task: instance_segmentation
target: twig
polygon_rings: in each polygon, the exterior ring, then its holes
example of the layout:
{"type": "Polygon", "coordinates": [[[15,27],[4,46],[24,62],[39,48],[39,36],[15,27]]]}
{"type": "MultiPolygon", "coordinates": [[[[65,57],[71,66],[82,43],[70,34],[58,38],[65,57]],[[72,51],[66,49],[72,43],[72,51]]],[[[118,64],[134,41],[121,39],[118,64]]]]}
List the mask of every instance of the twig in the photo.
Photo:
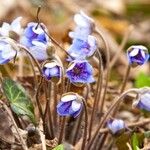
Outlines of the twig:
{"type": "MultiPolygon", "coordinates": [[[[150,123],[150,119],[144,119],[144,120],[137,122],[127,124],[126,127],[127,128],[137,127],[138,125],[138,127],[141,126],[145,125],[149,123],[150,123]]],[[[108,128],[104,128],[102,129],[98,132],[103,134],[104,133],[108,133],[109,131],[109,129],[108,128]]]]}
{"type": "Polygon", "coordinates": [[[121,94],[122,95],[118,97],[116,101],[115,99],[114,105],[113,103],[110,108],[109,108],[107,112],[103,117],[103,118],[97,128],[97,129],[93,135],[92,139],[89,141],[88,145],[88,149],[90,150],[91,147],[94,141],[97,136],[97,134],[103,125],[106,121],[106,120],[111,112],[113,111],[111,110],[115,110],[113,109],[117,107],[115,106],[119,106],[118,105],[127,94],[131,92],[138,93],[139,89],[133,89],[135,88],[128,90],[121,94]]]}
{"type": "Polygon", "coordinates": [[[20,139],[21,144],[23,149],[26,150],[28,150],[28,148],[25,141],[24,140],[21,134],[20,133],[20,132],[14,119],[11,112],[8,107],[4,102],[0,101],[0,102],[3,106],[4,108],[7,112],[16,130],[20,139]]]}

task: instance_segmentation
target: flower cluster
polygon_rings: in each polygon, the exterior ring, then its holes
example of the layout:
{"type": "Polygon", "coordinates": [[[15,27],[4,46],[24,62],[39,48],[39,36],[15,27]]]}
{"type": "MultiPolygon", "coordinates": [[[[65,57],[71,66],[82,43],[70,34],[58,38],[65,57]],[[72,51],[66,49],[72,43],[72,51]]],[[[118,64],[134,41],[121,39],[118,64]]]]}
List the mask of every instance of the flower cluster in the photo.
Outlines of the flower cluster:
{"type": "Polygon", "coordinates": [[[75,59],[83,59],[92,56],[96,50],[97,46],[96,38],[90,34],[93,32],[94,28],[94,21],[89,17],[81,11],[81,12],[77,14],[74,16],[74,20],[77,26],[74,32],[70,32],[69,35],[73,40],[72,44],[69,49],[68,51],[71,56],[75,59]]]}
{"type": "MultiPolygon", "coordinates": [[[[47,31],[47,29],[43,23],[38,23],[32,22],[28,23],[26,28],[24,29],[22,28],[21,23],[22,17],[19,17],[14,20],[13,20],[11,24],[4,22],[0,28],[0,36],[3,38],[7,38],[13,40],[14,44],[19,44],[27,48],[32,55],[37,59],[40,60],[44,60],[48,58],[46,51],[47,47],[51,45],[51,42],[48,37],[46,33],[47,31]]],[[[7,42],[2,39],[0,42],[1,43],[0,54],[0,64],[3,64],[8,62],[13,59],[16,55],[16,53],[9,42],[7,42]],[[6,54],[7,52],[7,55],[3,55],[6,54]]]]}
{"type": "Polygon", "coordinates": [[[68,93],[63,94],[59,103],[57,106],[57,113],[62,116],[73,116],[74,118],[78,116],[80,113],[82,109],[83,105],[82,98],[77,94],[72,92],[68,92],[68,93]]]}
{"type": "Polygon", "coordinates": [[[71,83],[77,84],[81,84],[90,83],[94,82],[94,79],[92,75],[93,73],[93,69],[86,59],[87,58],[91,57],[95,52],[97,47],[97,42],[95,37],[91,35],[94,29],[94,21],[89,17],[81,11],[80,13],[75,14],[74,19],[75,22],[77,26],[75,29],[75,31],[69,33],[69,35],[73,40],[71,45],[69,49],[68,48],[68,52],[73,59],[74,59],[69,66],[66,73],[68,78],[70,79],[71,83]]]}

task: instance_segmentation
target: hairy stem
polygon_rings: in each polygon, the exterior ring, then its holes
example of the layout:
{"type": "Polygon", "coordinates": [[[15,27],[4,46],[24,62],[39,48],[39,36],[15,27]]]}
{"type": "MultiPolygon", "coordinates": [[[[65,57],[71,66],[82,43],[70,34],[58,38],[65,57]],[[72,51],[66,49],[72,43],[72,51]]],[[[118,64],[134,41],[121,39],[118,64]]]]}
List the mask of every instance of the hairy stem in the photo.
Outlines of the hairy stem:
{"type": "Polygon", "coordinates": [[[102,59],[101,55],[99,51],[97,51],[98,53],[99,66],[99,70],[98,77],[97,86],[95,94],[94,104],[93,105],[91,117],[90,121],[89,130],[89,135],[88,140],[92,139],[91,138],[92,128],[95,116],[96,111],[98,107],[100,98],[101,96],[102,88],[103,74],[103,70],[102,59]]]}
{"type": "Polygon", "coordinates": [[[84,150],[86,145],[87,138],[88,124],[88,118],[87,105],[85,100],[83,99],[82,99],[84,106],[85,113],[84,111],[85,115],[85,122],[84,133],[83,140],[81,148],[81,150],[84,150]]]}
{"type": "Polygon", "coordinates": [[[109,72],[110,68],[109,70],[110,66],[109,67],[110,63],[110,54],[108,44],[106,40],[101,32],[101,30],[100,32],[98,28],[96,28],[95,31],[100,37],[103,41],[105,48],[105,50],[106,54],[105,52],[106,56],[106,80],[105,84],[104,91],[101,103],[102,107],[101,105],[101,112],[103,110],[104,102],[107,91],[109,78],[109,72]]]}

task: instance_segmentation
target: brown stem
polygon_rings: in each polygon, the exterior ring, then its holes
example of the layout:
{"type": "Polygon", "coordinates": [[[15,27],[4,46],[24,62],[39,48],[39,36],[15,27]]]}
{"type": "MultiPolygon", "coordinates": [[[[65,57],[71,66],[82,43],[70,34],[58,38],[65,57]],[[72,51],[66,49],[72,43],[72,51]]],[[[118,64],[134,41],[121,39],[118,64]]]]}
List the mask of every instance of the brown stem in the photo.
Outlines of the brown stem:
{"type": "Polygon", "coordinates": [[[87,105],[85,100],[83,99],[82,99],[84,107],[85,113],[85,122],[84,133],[83,140],[81,148],[81,150],[84,150],[86,145],[87,138],[88,124],[88,118],[87,105]]]}
{"type": "Polygon", "coordinates": [[[36,101],[40,115],[43,121],[44,121],[44,116],[41,105],[39,99],[40,90],[42,86],[43,80],[42,76],[40,79],[40,82],[37,88],[36,94],[35,95],[36,101]]]}
{"type": "Polygon", "coordinates": [[[57,113],[56,109],[57,103],[57,97],[58,89],[57,91],[57,86],[54,82],[53,86],[54,84],[54,90],[53,88],[54,94],[53,92],[54,96],[54,110],[53,115],[54,127],[57,128],[57,113]]]}
{"type": "Polygon", "coordinates": [[[102,104],[101,109],[102,112],[105,98],[107,91],[109,78],[109,74],[110,66],[109,67],[110,63],[110,54],[108,45],[107,40],[106,40],[101,32],[101,30],[100,32],[98,28],[95,28],[95,31],[100,37],[102,39],[105,46],[106,58],[106,80],[105,84],[104,91],[101,103],[102,104]]]}
{"type": "Polygon", "coordinates": [[[101,55],[99,51],[97,51],[98,53],[99,66],[99,70],[98,77],[97,86],[95,94],[94,104],[93,105],[91,117],[90,121],[89,130],[89,135],[88,140],[92,139],[91,138],[92,128],[95,116],[95,113],[98,107],[100,98],[101,96],[102,87],[103,75],[103,68],[102,59],[101,55]]]}
{"type": "MultiPolygon", "coordinates": [[[[73,145],[75,145],[80,129],[81,122],[82,122],[83,113],[82,111],[76,123],[76,126],[74,130],[74,136],[72,140],[73,142],[72,141],[73,145]]],[[[89,86],[91,85],[87,84],[86,87],[86,91],[87,89],[85,96],[84,94],[84,99],[87,100],[90,90],[90,87],[89,86]]]]}
{"type": "Polygon", "coordinates": [[[46,82],[45,80],[45,86],[44,87],[46,88],[44,88],[46,99],[46,103],[47,101],[44,115],[44,122],[48,115],[48,123],[49,135],[52,140],[54,137],[54,132],[52,118],[51,110],[50,106],[51,94],[51,84],[52,83],[48,82],[48,87],[46,82]]]}
{"type": "Polygon", "coordinates": [[[120,95],[123,91],[124,92],[125,87],[128,79],[131,68],[130,64],[128,64],[127,70],[123,80],[122,85],[120,91],[120,95]]]}
{"type": "Polygon", "coordinates": [[[61,144],[63,139],[65,127],[66,119],[66,117],[64,117],[63,116],[61,125],[60,134],[58,140],[58,144],[61,144]]]}
{"type": "Polygon", "coordinates": [[[93,143],[97,136],[97,134],[103,125],[106,121],[106,120],[111,112],[113,111],[111,110],[115,110],[113,109],[117,107],[115,106],[119,106],[118,105],[122,100],[129,92],[133,92],[138,93],[139,90],[137,89],[132,89],[128,90],[121,94],[117,99],[118,100],[112,100],[115,101],[114,104],[112,104],[110,108],[109,108],[107,112],[103,117],[103,118],[100,123],[98,127],[97,128],[97,129],[93,135],[92,139],[89,141],[88,148],[90,150],[91,147],[93,143]]]}

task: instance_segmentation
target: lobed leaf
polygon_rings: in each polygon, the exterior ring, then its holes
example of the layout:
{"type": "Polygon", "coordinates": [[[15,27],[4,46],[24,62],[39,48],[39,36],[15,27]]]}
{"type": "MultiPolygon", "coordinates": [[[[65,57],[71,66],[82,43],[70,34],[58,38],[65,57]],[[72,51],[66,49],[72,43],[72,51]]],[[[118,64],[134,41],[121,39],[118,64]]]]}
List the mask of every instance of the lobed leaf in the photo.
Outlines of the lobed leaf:
{"type": "Polygon", "coordinates": [[[30,98],[29,97],[22,86],[14,81],[8,78],[6,78],[2,81],[2,85],[3,91],[5,95],[8,100],[13,111],[18,115],[24,115],[28,116],[30,120],[34,123],[35,123],[35,121],[34,108],[30,98]]]}

